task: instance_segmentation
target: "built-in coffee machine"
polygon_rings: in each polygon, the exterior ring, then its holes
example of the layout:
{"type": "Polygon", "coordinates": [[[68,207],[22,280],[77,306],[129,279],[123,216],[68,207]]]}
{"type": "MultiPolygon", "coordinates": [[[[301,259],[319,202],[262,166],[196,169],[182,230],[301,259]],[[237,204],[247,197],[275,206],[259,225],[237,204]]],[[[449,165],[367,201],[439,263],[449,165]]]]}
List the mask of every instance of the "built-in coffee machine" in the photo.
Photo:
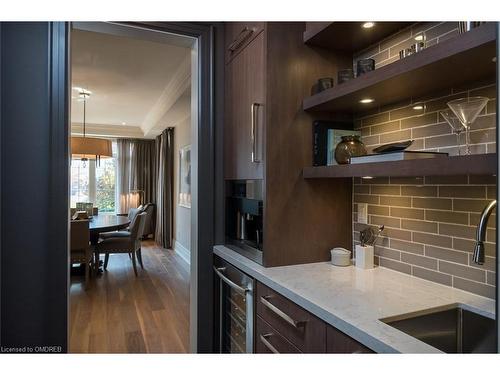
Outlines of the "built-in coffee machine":
{"type": "Polygon", "coordinates": [[[235,180],[226,182],[226,240],[227,244],[236,251],[261,264],[262,264],[263,238],[263,180],[235,180]]]}

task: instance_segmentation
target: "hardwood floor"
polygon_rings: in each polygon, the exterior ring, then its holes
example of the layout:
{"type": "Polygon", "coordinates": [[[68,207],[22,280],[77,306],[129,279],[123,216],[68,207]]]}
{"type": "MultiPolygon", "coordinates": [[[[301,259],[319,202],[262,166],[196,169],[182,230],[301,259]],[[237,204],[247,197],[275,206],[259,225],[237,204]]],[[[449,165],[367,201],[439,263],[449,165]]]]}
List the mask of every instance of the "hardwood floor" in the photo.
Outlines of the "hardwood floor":
{"type": "Polygon", "coordinates": [[[145,269],[138,268],[138,277],[134,276],[132,264],[127,254],[110,255],[108,270],[96,278],[91,278],[90,288],[85,292],[82,277],[73,277],[70,289],[70,353],[184,353],[189,351],[189,265],[173,251],[160,248],[152,241],[143,241],[142,254],[145,269]]]}

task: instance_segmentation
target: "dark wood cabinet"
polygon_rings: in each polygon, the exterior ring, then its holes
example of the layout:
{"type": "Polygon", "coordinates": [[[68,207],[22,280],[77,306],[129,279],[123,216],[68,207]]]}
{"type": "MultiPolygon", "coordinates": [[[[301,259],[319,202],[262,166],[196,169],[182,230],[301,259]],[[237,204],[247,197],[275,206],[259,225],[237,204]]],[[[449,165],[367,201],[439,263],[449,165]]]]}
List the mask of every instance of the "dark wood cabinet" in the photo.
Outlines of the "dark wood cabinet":
{"type": "Polygon", "coordinates": [[[257,323],[255,331],[255,352],[260,353],[341,353],[374,353],[372,350],[330,325],[262,283],[256,282],[256,307],[257,323]]]}
{"type": "Polygon", "coordinates": [[[375,352],[358,342],[349,336],[343,333],[337,329],[329,325],[328,324],[326,332],[326,352],[329,353],[347,354],[352,353],[373,353],[375,352]]]}
{"type": "Polygon", "coordinates": [[[268,353],[277,354],[288,354],[286,353],[296,354],[301,353],[301,351],[274,329],[260,317],[257,317],[255,344],[255,352],[262,354],[268,353]]]}
{"type": "Polygon", "coordinates": [[[226,63],[231,62],[238,54],[244,50],[246,46],[264,30],[265,22],[229,22],[225,24],[225,59],[226,63]]]}
{"type": "Polygon", "coordinates": [[[256,310],[258,315],[267,322],[278,332],[304,353],[324,353],[326,344],[326,323],[316,317],[289,300],[274,291],[263,284],[258,283],[257,287],[256,300],[257,307],[256,310]]]}
{"type": "Polygon", "coordinates": [[[265,129],[265,86],[264,75],[265,71],[264,50],[264,33],[260,33],[257,37],[248,44],[226,67],[225,136],[225,178],[237,180],[262,179],[264,159],[263,146],[263,136],[265,129]]]}
{"type": "Polygon", "coordinates": [[[255,31],[238,45],[237,52],[232,52],[225,67],[224,171],[225,180],[263,180],[263,207],[262,264],[267,267],[329,260],[331,248],[338,246],[352,248],[351,227],[351,179],[331,181],[307,181],[302,178],[302,169],[312,164],[312,122],[317,119],[328,120],[332,115],[326,117],[319,113],[305,113],[302,108],[302,98],[310,94],[311,88],[321,77],[336,77],[337,70],[352,65],[351,56],[336,56],[328,50],[315,50],[303,44],[304,22],[238,23],[225,23],[226,50],[246,28],[254,27],[255,31]]]}

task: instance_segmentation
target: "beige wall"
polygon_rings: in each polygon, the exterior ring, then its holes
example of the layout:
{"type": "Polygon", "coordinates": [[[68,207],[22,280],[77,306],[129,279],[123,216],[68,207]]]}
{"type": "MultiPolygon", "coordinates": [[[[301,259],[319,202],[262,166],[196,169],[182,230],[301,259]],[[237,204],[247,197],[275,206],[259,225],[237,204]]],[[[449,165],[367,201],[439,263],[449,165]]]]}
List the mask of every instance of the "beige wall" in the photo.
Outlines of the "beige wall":
{"type": "MultiPolygon", "coordinates": [[[[431,177],[354,179],[353,198],[353,234],[354,244],[359,244],[359,232],[367,225],[357,222],[357,204],[368,203],[368,223],[374,225],[384,224],[386,228],[375,247],[377,264],[422,278],[493,298],[495,291],[495,216],[490,217],[486,248],[486,263],[483,267],[473,263],[471,257],[474,246],[475,231],[479,215],[488,201],[496,198],[496,176],[472,176],[462,175],[447,177],[431,177]]],[[[423,99],[419,98],[361,115],[356,119],[355,128],[362,132],[362,139],[369,150],[381,144],[410,139],[415,141],[410,149],[447,152],[451,155],[457,155],[456,137],[437,111],[447,108],[448,100],[468,96],[485,96],[491,99],[472,127],[471,132],[472,152],[476,154],[496,152],[496,86],[494,82],[479,82],[472,85],[446,88],[439,93],[423,99]],[[424,106],[422,110],[412,109],[417,101],[424,106]]],[[[415,33],[425,28],[428,41],[433,44],[457,35],[456,23],[425,23],[411,27],[362,52],[359,56],[376,58],[378,68],[398,59],[398,51],[413,42],[415,33]]]]}

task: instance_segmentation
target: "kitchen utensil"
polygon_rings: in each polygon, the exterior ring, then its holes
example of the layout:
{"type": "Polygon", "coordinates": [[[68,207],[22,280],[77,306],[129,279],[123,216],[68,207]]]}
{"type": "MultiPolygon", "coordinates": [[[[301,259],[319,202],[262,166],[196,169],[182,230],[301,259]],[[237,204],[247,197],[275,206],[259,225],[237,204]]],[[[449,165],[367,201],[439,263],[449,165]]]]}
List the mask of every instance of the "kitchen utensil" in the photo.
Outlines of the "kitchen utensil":
{"type": "Polygon", "coordinates": [[[326,77],[328,78],[322,78],[318,80],[317,86],[318,88],[318,92],[321,92],[328,89],[332,88],[334,85],[334,79],[330,77],[326,77]]]}
{"type": "Polygon", "coordinates": [[[360,232],[360,238],[361,246],[367,246],[365,245],[373,246],[381,232],[384,230],[384,225],[382,225],[375,229],[374,227],[370,226],[364,229],[360,232]]]}
{"type": "Polygon", "coordinates": [[[413,144],[414,140],[408,140],[406,141],[396,142],[383,145],[377,147],[377,148],[373,149],[373,152],[378,153],[384,153],[391,152],[400,151],[404,150],[413,144]]]}
{"type": "Polygon", "coordinates": [[[335,159],[338,164],[349,164],[352,156],[362,156],[368,154],[364,144],[361,141],[359,136],[353,135],[341,136],[341,142],[336,146],[335,153],[335,159]]]}
{"type": "Polygon", "coordinates": [[[451,127],[454,134],[456,134],[457,140],[458,151],[458,155],[461,155],[461,134],[466,131],[466,128],[459,119],[455,115],[451,109],[445,109],[447,110],[440,111],[440,114],[444,119],[450,126],[451,127]]]}
{"type": "Polygon", "coordinates": [[[340,266],[349,266],[351,263],[351,251],[348,250],[344,248],[340,248],[338,247],[331,250],[331,262],[333,265],[340,266]]]}
{"type": "Polygon", "coordinates": [[[343,69],[338,71],[338,84],[342,84],[343,83],[354,78],[354,74],[353,69],[343,69]]]}
{"type": "Polygon", "coordinates": [[[357,61],[357,76],[359,76],[365,73],[375,70],[375,60],[370,58],[366,58],[368,59],[361,59],[357,61]]]}
{"type": "Polygon", "coordinates": [[[466,129],[466,146],[465,155],[471,155],[470,144],[470,128],[476,119],[479,114],[484,108],[489,100],[488,98],[484,97],[468,97],[453,100],[447,103],[448,107],[450,108],[466,129]]]}

